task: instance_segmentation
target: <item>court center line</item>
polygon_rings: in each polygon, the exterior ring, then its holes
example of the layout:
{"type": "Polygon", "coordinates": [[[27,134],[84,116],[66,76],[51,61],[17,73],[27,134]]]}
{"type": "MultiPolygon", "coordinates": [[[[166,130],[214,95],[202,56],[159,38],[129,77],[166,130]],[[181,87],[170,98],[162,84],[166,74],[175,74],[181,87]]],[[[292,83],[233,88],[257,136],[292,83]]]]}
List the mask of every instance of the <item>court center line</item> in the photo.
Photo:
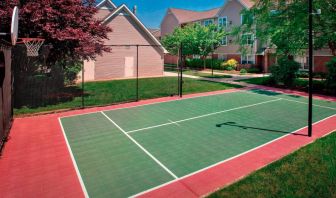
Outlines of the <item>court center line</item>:
{"type": "MultiPolygon", "coordinates": [[[[308,105],[308,103],[294,100],[284,98],[280,98],[287,101],[299,103],[308,105]]],[[[319,105],[313,104],[313,106],[324,108],[334,110],[336,110],[336,108],[324,106],[323,105],[319,105]]],[[[261,96],[259,95],[263,95],[265,94],[260,94],[248,91],[242,91],[250,94],[258,95],[261,96]]],[[[281,97],[271,96],[266,95],[268,97],[275,98],[279,98],[281,97]]],[[[287,94],[282,94],[285,95],[289,95],[287,94]]],[[[276,93],[278,92],[274,92],[272,93],[276,93]]],[[[323,101],[322,99],[321,101],[323,101]]]]}
{"type": "Polygon", "coordinates": [[[175,125],[180,127],[181,126],[177,123],[173,121],[168,119],[169,122],[175,125]]]}
{"type": "Polygon", "coordinates": [[[279,98],[277,99],[268,101],[257,103],[250,105],[243,106],[226,110],[221,111],[207,114],[190,118],[185,119],[181,120],[158,125],[134,130],[126,132],[127,134],[133,133],[150,129],[157,128],[164,126],[181,123],[182,122],[184,122],[197,119],[206,117],[219,114],[228,112],[241,109],[247,108],[260,105],[265,104],[282,100],[283,99],[279,98]]]}
{"type": "Polygon", "coordinates": [[[117,124],[103,112],[101,111],[100,113],[103,115],[113,124],[124,134],[143,151],[159,165],[175,179],[178,179],[178,177],[170,170],[156,158],[140,144],[128,134],[117,124]]]}
{"type": "Polygon", "coordinates": [[[81,175],[77,164],[71,148],[68,140],[63,126],[61,120],[61,118],[58,118],[59,122],[67,147],[68,151],[70,154],[71,159],[73,163],[75,170],[81,186],[82,190],[84,194],[85,198],[89,198],[89,195],[86,188],[83,180],[81,175]]]}

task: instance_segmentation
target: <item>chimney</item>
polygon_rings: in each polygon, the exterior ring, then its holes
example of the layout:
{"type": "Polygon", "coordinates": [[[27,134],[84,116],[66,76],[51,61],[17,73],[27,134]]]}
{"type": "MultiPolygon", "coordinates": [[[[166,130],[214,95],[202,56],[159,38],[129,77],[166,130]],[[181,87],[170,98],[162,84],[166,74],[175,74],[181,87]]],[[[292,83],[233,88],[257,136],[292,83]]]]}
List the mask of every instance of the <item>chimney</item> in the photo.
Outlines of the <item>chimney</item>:
{"type": "Polygon", "coordinates": [[[134,15],[138,14],[137,13],[137,7],[138,6],[134,5],[133,10],[134,15]]]}

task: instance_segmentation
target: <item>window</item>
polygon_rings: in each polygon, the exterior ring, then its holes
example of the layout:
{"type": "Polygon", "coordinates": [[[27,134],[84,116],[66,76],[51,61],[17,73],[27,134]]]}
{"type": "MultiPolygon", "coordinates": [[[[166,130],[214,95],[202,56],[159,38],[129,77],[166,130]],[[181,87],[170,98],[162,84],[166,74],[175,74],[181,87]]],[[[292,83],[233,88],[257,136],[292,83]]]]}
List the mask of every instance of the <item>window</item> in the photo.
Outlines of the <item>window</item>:
{"type": "Polygon", "coordinates": [[[249,23],[252,23],[254,18],[253,15],[249,14],[250,15],[245,14],[241,14],[241,25],[249,23]]]}
{"type": "Polygon", "coordinates": [[[227,54],[218,54],[218,59],[221,60],[225,61],[229,59],[228,58],[227,54]]]}
{"type": "Polygon", "coordinates": [[[223,37],[223,39],[221,41],[221,45],[226,46],[227,46],[228,41],[228,37],[227,36],[223,37]]]}
{"type": "Polygon", "coordinates": [[[308,59],[310,57],[304,56],[296,56],[294,60],[299,63],[301,64],[301,68],[299,69],[303,70],[307,70],[309,69],[308,62],[309,62],[308,59]]]}
{"type": "Polygon", "coordinates": [[[218,27],[221,28],[226,28],[227,26],[227,17],[222,17],[218,19],[218,27]]]}
{"type": "Polygon", "coordinates": [[[254,41],[254,35],[252,34],[243,34],[242,37],[243,44],[248,45],[253,45],[254,41]]]}
{"type": "Polygon", "coordinates": [[[200,59],[201,58],[200,55],[193,55],[193,59],[200,59]]]}
{"type": "Polygon", "coordinates": [[[241,55],[241,64],[255,64],[255,56],[253,55],[241,55]]]}
{"type": "Polygon", "coordinates": [[[206,20],[204,22],[204,26],[208,26],[212,24],[213,24],[213,20],[211,19],[206,20]]]}

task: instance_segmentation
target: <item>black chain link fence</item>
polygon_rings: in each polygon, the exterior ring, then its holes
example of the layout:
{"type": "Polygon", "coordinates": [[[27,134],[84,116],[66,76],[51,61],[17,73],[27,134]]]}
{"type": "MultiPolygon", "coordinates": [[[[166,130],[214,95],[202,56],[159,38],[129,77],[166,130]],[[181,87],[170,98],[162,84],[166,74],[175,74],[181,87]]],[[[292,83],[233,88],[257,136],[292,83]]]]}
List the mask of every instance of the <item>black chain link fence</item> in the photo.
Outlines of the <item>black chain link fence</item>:
{"type": "Polygon", "coordinates": [[[56,64],[49,64],[48,61],[50,55],[48,46],[43,46],[38,57],[27,57],[25,47],[21,45],[17,45],[13,50],[15,57],[13,60],[15,81],[14,85],[15,89],[14,106],[15,114],[20,115],[34,114],[44,112],[52,112],[65,110],[109,105],[146,99],[179,95],[179,85],[180,79],[177,75],[178,68],[174,68],[176,75],[165,76],[164,71],[164,52],[162,46],[154,45],[110,45],[111,52],[105,53],[94,61],[87,61],[81,62],[71,61],[63,61],[56,64]]]}

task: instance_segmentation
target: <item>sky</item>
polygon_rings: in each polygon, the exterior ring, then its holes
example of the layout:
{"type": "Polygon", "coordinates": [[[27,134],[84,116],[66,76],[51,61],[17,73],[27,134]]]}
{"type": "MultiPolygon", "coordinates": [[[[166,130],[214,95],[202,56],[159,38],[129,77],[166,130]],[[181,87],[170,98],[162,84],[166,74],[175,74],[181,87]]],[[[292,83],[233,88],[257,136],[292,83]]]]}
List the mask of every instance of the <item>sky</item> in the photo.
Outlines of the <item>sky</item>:
{"type": "Polygon", "coordinates": [[[214,8],[220,7],[224,4],[225,0],[112,0],[112,2],[118,6],[122,4],[126,4],[132,11],[133,6],[137,4],[137,15],[142,22],[149,28],[159,28],[162,20],[168,8],[180,8],[194,10],[208,10],[214,8]]]}

